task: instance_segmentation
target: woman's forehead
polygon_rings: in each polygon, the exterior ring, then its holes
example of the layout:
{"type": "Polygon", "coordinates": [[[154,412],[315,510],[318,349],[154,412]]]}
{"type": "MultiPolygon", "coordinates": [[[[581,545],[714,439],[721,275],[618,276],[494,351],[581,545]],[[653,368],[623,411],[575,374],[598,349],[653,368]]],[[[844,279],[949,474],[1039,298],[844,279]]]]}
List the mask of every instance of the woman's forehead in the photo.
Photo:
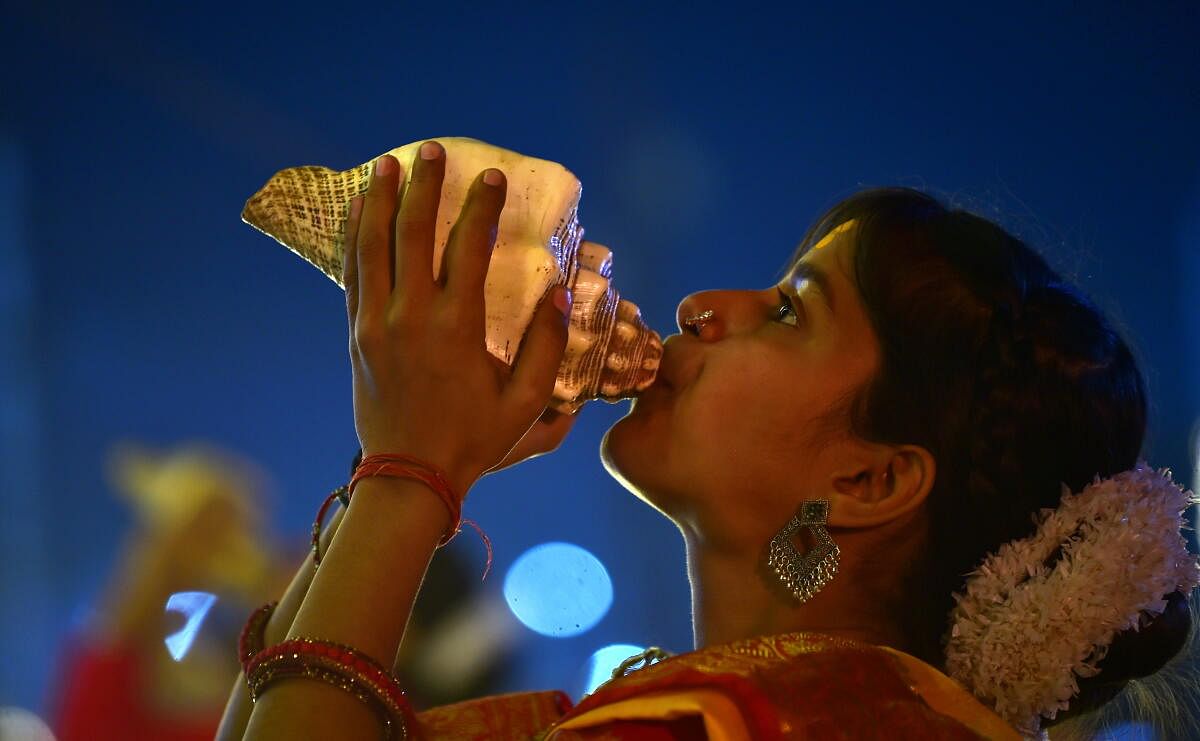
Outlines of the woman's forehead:
{"type": "MultiPolygon", "coordinates": [[[[840,225],[825,235],[807,251],[796,255],[785,274],[790,281],[798,277],[810,277],[811,265],[815,263],[825,266],[825,270],[821,272],[827,275],[830,271],[846,272],[850,253],[848,249],[852,231],[856,225],[856,221],[852,219],[840,225]],[[834,250],[829,249],[834,244],[838,244],[838,249],[834,250]],[[834,256],[835,252],[840,254],[834,256]]],[[[822,287],[828,287],[828,283],[822,280],[822,287]]]]}
{"type": "Polygon", "coordinates": [[[806,256],[817,254],[826,249],[836,241],[840,240],[857,226],[857,220],[850,219],[831,230],[826,234],[814,245],[807,250],[801,251],[802,245],[798,245],[784,275],[790,275],[794,273],[798,264],[806,256]]]}
{"type": "Polygon", "coordinates": [[[857,224],[856,219],[850,219],[833,229],[828,233],[812,248],[811,252],[816,252],[828,246],[841,235],[854,229],[857,224]]]}

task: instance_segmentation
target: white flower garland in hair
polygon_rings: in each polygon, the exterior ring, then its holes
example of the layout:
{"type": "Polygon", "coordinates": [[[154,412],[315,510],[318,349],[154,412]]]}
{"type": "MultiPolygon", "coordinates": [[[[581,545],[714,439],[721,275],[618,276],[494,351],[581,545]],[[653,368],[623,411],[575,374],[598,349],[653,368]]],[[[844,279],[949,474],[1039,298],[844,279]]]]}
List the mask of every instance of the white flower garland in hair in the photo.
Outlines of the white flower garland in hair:
{"type": "Polygon", "coordinates": [[[1165,596],[1180,589],[1186,595],[1200,583],[1200,563],[1188,552],[1181,530],[1185,523],[1180,513],[1200,500],[1171,480],[1170,470],[1154,471],[1140,462],[1135,468],[1089,485],[1077,495],[1065,487],[1058,509],[1043,509],[1035,518],[1039,529],[1030,537],[1005,543],[968,576],[965,595],[956,593],[946,664],[948,675],[962,683],[1025,736],[1039,736],[1041,715],[1053,719],[1079,691],[1077,678],[1094,676],[1116,632],[1141,627],[1141,615],[1160,615],[1166,607],[1165,596]],[[1061,557],[1047,567],[1044,562],[1061,546],[1061,557]]]}

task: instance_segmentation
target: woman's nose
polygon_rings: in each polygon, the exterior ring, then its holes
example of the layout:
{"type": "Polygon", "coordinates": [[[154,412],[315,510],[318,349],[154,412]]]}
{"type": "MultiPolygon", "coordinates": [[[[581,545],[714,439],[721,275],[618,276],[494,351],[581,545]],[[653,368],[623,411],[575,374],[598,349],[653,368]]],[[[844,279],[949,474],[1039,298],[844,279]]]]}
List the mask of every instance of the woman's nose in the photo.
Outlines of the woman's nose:
{"type": "Polygon", "coordinates": [[[685,334],[693,334],[699,336],[704,325],[715,319],[715,311],[712,307],[711,295],[715,291],[706,291],[691,294],[684,298],[677,307],[676,315],[678,330],[685,334]]]}
{"type": "Polygon", "coordinates": [[[676,320],[680,332],[712,341],[725,335],[732,308],[731,296],[739,291],[706,290],[689,296],[681,302],[676,310],[676,320]]]}
{"type": "Polygon", "coordinates": [[[763,301],[759,291],[711,290],[694,293],[686,297],[677,307],[677,323],[682,333],[691,334],[707,341],[715,341],[728,333],[761,321],[765,314],[763,301]]]}

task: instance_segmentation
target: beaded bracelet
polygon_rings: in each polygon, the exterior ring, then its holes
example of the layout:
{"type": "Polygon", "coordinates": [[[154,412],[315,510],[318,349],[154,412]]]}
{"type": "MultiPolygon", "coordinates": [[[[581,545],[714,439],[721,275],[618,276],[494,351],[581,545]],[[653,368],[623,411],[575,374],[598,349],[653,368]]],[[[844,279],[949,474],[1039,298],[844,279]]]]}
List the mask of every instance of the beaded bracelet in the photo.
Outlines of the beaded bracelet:
{"type": "Polygon", "coordinates": [[[348,646],[310,638],[299,638],[286,641],[258,652],[247,663],[246,680],[252,702],[257,700],[273,681],[289,677],[304,677],[323,681],[350,693],[377,711],[385,725],[385,738],[408,739],[408,728],[415,727],[412,708],[394,677],[371,657],[348,646]]]}

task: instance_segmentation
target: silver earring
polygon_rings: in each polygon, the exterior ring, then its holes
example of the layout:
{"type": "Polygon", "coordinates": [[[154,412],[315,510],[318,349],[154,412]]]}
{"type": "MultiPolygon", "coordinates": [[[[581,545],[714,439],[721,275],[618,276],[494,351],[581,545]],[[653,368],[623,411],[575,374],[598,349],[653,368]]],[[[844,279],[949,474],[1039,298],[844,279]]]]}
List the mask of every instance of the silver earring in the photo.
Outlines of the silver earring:
{"type": "Polygon", "coordinates": [[[832,579],[838,568],[840,549],[832,540],[825,526],[827,521],[830,504],[829,500],[805,500],[800,508],[783,529],[776,534],[770,541],[768,563],[783,584],[801,604],[808,601],[832,579]],[[815,546],[803,555],[798,552],[791,537],[800,527],[808,527],[815,541],[815,546]]]}

